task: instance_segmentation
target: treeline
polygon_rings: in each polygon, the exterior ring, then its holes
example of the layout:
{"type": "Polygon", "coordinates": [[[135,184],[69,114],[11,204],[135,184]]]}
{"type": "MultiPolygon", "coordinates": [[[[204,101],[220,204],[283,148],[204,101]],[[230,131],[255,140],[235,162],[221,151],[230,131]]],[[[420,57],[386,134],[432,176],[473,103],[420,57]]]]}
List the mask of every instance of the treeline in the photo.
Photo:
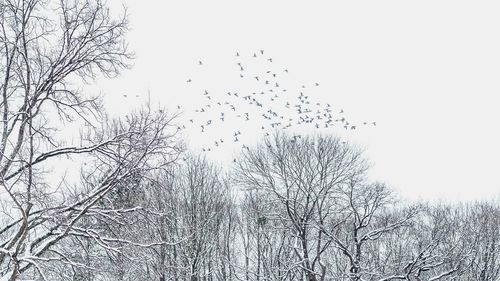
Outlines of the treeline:
{"type": "Polygon", "coordinates": [[[500,223],[500,207],[495,203],[444,204],[412,204],[399,201],[394,193],[384,184],[366,180],[367,164],[360,151],[334,136],[313,136],[298,138],[278,133],[274,138],[266,138],[261,144],[243,151],[228,173],[201,156],[190,155],[172,167],[148,177],[141,174],[106,196],[101,202],[110,213],[86,216],[77,226],[88,234],[71,236],[57,247],[58,251],[71,258],[71,262],[62,260],[50,266],[50,280],[341,280],[497,280],[500,275],[499,245],[500,223]]]}

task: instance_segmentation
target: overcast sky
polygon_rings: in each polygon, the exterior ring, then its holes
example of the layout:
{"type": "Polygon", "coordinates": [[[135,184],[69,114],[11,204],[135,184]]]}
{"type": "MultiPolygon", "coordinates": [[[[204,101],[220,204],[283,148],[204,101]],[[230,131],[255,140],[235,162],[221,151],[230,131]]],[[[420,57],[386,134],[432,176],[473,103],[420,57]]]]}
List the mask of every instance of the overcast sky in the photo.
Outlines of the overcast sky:
{"type": "MultiPolygon", "coordinates": [[[[405,197],[412,198],[453,200],[486,199],[499,194],[500,123],[500,84],[500,1],[214,1],[129,1],[113,0],[109,3],[118,11],[124,3],[128,8],[131,30],[128,37],[131,49],[136,53],[134,67],[115,79],[98,82],[97,90],[105,93],[109,111],[122,112],[145,101],[148,91],[152,99],[174,110],[180,104],[187,117],[196,116],[193,110],[206,101],[200,91],[207,89],[216,96],[235,89],[243,92],[250,89],[237,76],[235,52],[239,52],[244,60],[250,61],[250,56],[261,49],[265,50],[264,58],[273,57],[272,66],[263,60],[252,64],[252,70],[256,73],[271,67],[276,70],[289,69],[286,84],[294,92],[299,85],[321,83],[308,93],[313,100],[343,109],[353,121],[377,121],[377,127],[365,127],[346,133],[339,129],[323,131],[341,134],[366,149],[366,154],[373,165],[372,176],[388,183],[405,197]],[[198,66],[198,60],[203,60],[203,66],[198,66]]],[[[237,129],[254,137],[260,133],[257,127],[233,121],[220,126],[211,134],[227,134],[237,129]]],[[[231,160],[237,148],[233,147],[210,155],[220,160],[231,160]]],[[[191,143],[195,146],[210,140],[198,131],[190,134],[191,143]]]]}

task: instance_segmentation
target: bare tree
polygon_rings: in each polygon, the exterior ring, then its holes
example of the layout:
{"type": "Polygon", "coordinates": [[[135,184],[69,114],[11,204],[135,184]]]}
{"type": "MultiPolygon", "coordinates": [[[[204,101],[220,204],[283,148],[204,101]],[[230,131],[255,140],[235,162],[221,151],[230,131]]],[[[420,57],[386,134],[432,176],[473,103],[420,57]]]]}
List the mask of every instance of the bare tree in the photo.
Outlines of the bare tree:
{"type": "Polygon", "coordinates": [[[412,220],[418,215],[418,207],[396,208],[397,201],[393,198],[393,192],[383,184],[377,183],[371,184],[353,179],[342,191],[337,204],[343,209],[332,222],[335,226],[330,232],[326,231],[325,235],[331,236],[334,241],[335,248],[340,252],[342,257],[335,255],[335,259],[339,259],[341,266],[336,269],[341,278],[347,277],[351,280],[386,280],[397,279],[390,270],[391,266],[388,258],[383,256],[387,253],[386,246],[379,242],[386,240],[385,236],[401,229],[411,226],[412,220]],[[342,272],[347,272],[346,276],[342,277],[342,272]]]}
{"type": "Polygon", "coordinates": [[[299,137],[277,134],[271,139],[266,139],[262,144],[243,152],[236,168],[235,180],[243,187],[256,190],[265,194],[270,197],[270,203],[279,205],[282,209],[277,213],[268,215],[270,219],[279,220],[288,230],[288,234],[293,240],[293,252],[295,256],[295,260],[292,266],[300,268],[305,280],[325,280],[327,267],[323,259],[325,252],[331,245],[333,241],[330,237],[324,235],[330,218],[336,211],[336,201],[340,190],[354,178],[362,177],[366,170],[366,164],[360,152],[335,137],[299,137]]]}
{"type": "Polygon", "coordinates": [[[483,281],[497,280],[500,276],[500,209],[498,205],[494,203],[476,203],[464,207],[467,212],[462,218],[464,225],[463,231],[472,253],[470,260],[469,274],[470,278],[483,281]]]}
{"type": "Polygon", "coordinates": [[[170,244],[158,244],[148,249],[146,254],[149,258],[150,277],[146,280],[229,280],[233,269],[226,265],[232,257],[232,251],[230,247],[234,221],[232,197],[219,169],[201,156],[188,155],[183,162],[155,176],[155,180],[146,192],[147,207],[149,215],[139,224],[142,231],[142,235],[150,237],[154,241],[175,241],[170,244]]]}
{"type": "Polygon", "coordinates": [[[101,246],[111,251],[119,251],[119,245],[125,242],[116,237],[106,237],[96,226],[97,221],[118,220],[123,214],[132,211],[136,208],[114,208],[113,204],[101,204],[107,195],[116,188],[127,188],[131,179],[140,175],[145,178],[149,173],[174,161],[180,149],[174,137],[175,131],[168,133],[171,119],[164,113],[153,113],[145,110],[138,114],[129,116],[125,122],[113,122],[92,136],[88,141],[99,145],[88,145],[89,158],[85,159],[89,169],[83,173],[83,185],[75,189],[77,196],[69,197],[69,190],[63,187],[53,190],[50,186],[42,185],[43,189],[38,187],[30,193],[17,181],[15,194],[10,188],[12,195],[9,199],[18,201],[33,196],[32,205],[12,202],[4,200],[3,204],[14,206],[9,213],[11,220],[2,228],[3,246],[4,250],[1,261],[5,271],[4,275],[12,278],[34,266],[42,274],[42,263],[55,260],[71,264],[71,259],[64,255],[64,249],[58,249],[58,244],[68,236],[77,236],[95,240],[101,246]],[[89,225],[81,224],[84,218],[94,223],[89,225]]]}
{"type": "Polygon", "coordinates": [[[78,84],[83,80],[95,78],[99,75],[114,76],[128,64],[131,54],[127,51],[124,36],[127,26],[125,15],[115,19],[102,1],[70,0],[54,1],[28,0],[24,1],[1,1],[0,6],[1,80],[0,85],[1,96],[0,113],[2,117],[0,151],[0,161],[1,203],[4,208],[0,236],[0,280],[14,280],[32,270],[44,278],[43,268],[45,263],[55,260],[71,264],[71,259],[58,250],[58,244],[68,236],[88,237],[100,242],[103,247],[114,248],[112,244],[120,241],[113,238],[102,237],[90,228],[79,225],[85,217],[108,217],[112,214],[119,214],[118,210],[105,210],[97,205],[108,193],[139,173],[146,175],[148,171],[167,165],[175,159],[180,147],[175,137],[176,129],[172,125],[174,116],[148,108],[120,120],[111,120],[102,113],[97,97],[87,97],[79,91],[78,84]],[[86,170],[83,174],[83,184],[76,188],[78,197],[71,197],[66,185],[53,186],[54,176],[49,170],[55,161],[62,157],[74,157],[85,160],[86,170]],[[73,122],[84,122],[89,129],[78,145],[66,142],[67,135],[58,133],[59,129],[73,122]]]}
{"type": "Polygon", "coordinates": [[[249,190],[244,193],[240,203],[239,243],[242,250],[242,257],[240,260],[242,271],[244,280],[295,280],[296,276],[301,274],[300,268],[293,266],[296,258],[293,249],[293,239],[289,232],[289,227],[285,226],[278,218],[282,208],[271,203],[274,200],[265,193],[254,190],[249,190]]]}

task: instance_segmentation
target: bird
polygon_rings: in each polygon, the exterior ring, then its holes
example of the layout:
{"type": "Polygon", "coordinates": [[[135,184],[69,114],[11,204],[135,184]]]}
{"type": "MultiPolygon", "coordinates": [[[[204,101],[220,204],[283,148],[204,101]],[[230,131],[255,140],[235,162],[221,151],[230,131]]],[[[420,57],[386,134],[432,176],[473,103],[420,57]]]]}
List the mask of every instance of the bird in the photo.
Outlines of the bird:
{"type": "Polygon", "coordinates": [[[197,62],[200,64],[198,65],[203,65],[202,61],[197,62]]]}
{"type": "Polygon", "coordinates": [[[188,79],[187,82],[188,83],[192,82],[192,79],[188,79]]]}

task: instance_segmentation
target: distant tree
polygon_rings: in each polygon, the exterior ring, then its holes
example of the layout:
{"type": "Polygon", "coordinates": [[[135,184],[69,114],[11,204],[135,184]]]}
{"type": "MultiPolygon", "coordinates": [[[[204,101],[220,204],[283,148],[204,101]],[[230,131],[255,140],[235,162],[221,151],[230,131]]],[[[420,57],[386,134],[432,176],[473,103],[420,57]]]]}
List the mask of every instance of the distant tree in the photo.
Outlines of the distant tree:
{"type": "Polygon", "coordinates": [[[291,280],[295,280],[296,275],[300,275],[301,271],[294,267],[295,255],[293,251],[293,239],[290,234],[287,226],[286,228],[278,218],[281,211],[280,205],[272,204],[273,200],[265,193],[252,190],[244,193],[243,197],[240,201],[240,215],[239,234],[242,250],[242,257],[240,260],[244,280],[279,280],[284,279],[291,280]]]}
{"type": "Polygon", "coordinates": [[[150,277],[145,280],[170,280],[171,278],[179,280],[229,280],[233,269],[227,265],[232,256],[231,241],[234,219],[232,198],[228,186],[222,176],[220,169],[201,156],[187,155],[182,163],[156,175],[152,184],[147,190],[145,206],[148,214],[143,221],[138,224],[142,235],[152,241],[173,241],[173,243],[160,243],[147,249],[145,253],[149,261],[147,265],[150,277]]]}
{"type": "Polygon", "coordinates": [[[395,266],[387,255],[391,253],[388,249],[391,245],[384,244],[393,232],[400,233],[402,229],[409,228],[418,214],[419,208],[415,206],[407,207],[398,207],[392,191],[383,184],[377,183],[372,184],[354,179],[349,184],[345,185],[338,200],[338,204],[341,209],[336,218],[332,221],[337,227],[330,232],[326,231],[325,234],[332,237],[336,250],[340,253],[334,256],[336,260],[338,274],[346,273],[343,278],[347,277],[351,280],[396,280],[401,278],[392,271],[395,266]]]}
{"type": "Polygon", "coordinates": [[[467,214],[462,217],[463,225],[463,231],[470,248],[472,254],[470,258],[470,266],[467,273],[471,279],[484,281],[497,280],[500,278],[500,205],[493,203],[478,203],[466,206],[467,214]]]}
{"type": "MultiPolygon", "coordinates": [[[[311,281],[326,279],[327,267],[324,258],[326,251],[332,246],[333,238],[325,235],[325,229],[329,229],[330,219],[338,211],[337,204],[338,193],[355,178],[363,177],[367,167],[360,151],[337,138],[329,136],[307,137],[300,138],[283,134],[277,134],[272,138],[266,139],[258,146],[244,150],[237,164],[234,177],[236,182],[244,188],[258,191],[268,197],[268,203],[280,206],[279,212],[273,215],[274,219],[279,220],[293,241],[293,251],[295,258],[292,268],[287,269],[287,274],[299,267],[302,277],[311,281]]],[[[284,275],[279,277],[287,279],[284,275]]]]}

